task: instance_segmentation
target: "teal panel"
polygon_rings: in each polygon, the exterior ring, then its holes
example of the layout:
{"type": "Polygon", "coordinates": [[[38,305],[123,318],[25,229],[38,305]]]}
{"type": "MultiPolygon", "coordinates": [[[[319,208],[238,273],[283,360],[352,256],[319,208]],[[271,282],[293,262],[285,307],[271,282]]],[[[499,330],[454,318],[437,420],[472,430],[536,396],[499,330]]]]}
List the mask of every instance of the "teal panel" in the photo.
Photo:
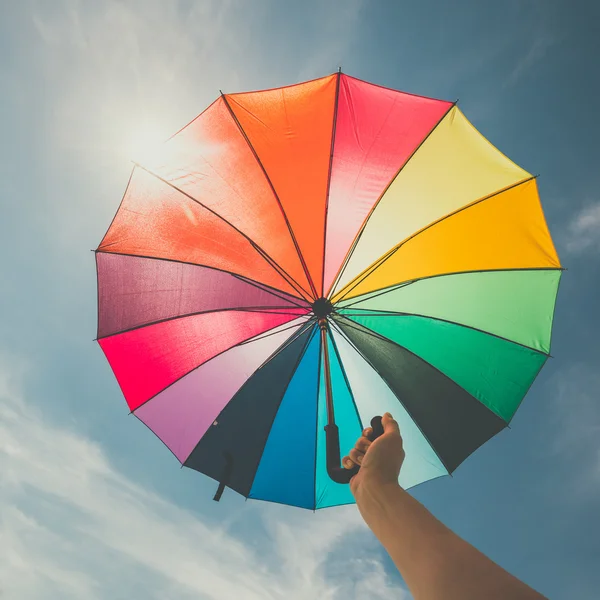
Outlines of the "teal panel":
{"type": "MultiPolygon", "coordinates": [[[[362,433],[363,428],[358,416],[352,397],[345,380],[333,345],[330,339],[328,341],[335,421],[339,431],[341,457],[346,456],[362,433]]],[[[353,503],[354,499],[350,490],[350,486],[335,483],[329,478],[326,468],[326,442],[324,428],[327,422],[325,379],[325,374],[322,362],[318,407],[317,444],[316,486],[316,508],[323,508],[343,504],[353,503]]]]}

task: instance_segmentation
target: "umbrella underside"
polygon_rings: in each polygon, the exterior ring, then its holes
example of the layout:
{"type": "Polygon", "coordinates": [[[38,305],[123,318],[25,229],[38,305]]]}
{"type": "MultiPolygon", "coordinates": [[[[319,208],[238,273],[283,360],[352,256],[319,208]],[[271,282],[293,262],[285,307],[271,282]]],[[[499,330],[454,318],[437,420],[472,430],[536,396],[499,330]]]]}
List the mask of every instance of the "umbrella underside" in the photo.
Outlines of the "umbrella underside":
{"type": "Polygon", "coordinates": [[[325,465],[326,381],[330,380],[342,454],[347,453],[373,415],[390,411],[399,423],[407,455],[399,481],[406,488],[452,472],[470,454],[507,425],[549,355],[554,305],[562,269],[543,216],[536,180],[492,146],[453,104],[382,88],[340,73],[287,88],[222,96],[164,145],[146,165],[136,165],[119,210],[96,253],[99,290],[98,339],[132,412],[162,440],[182,464],[221,481],[244,496],[314,509],[354,502],[348,487],[329,479],[325,465]],[[325,373],[318,318],[326,318],[329,370],[325,373]]]}

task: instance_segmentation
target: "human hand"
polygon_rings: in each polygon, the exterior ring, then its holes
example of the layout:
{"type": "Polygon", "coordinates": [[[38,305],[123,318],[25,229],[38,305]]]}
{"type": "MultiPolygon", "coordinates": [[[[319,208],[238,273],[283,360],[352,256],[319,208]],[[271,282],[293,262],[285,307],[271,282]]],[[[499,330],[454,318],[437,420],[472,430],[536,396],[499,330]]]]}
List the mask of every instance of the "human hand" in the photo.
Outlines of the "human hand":
{"type": "Polygon", "coordinates": [[[352,468],[355,464],[361,467],[360,471],[350,481],[351,490],[355,497],[363,487],[373,485],[377,486],[392,483],[397,484],[400,470],[405,457],[402,440],[397,422],[393,418],[390,413],[385,413],[382,418],[384,433],[372,443],[367,437],[373,432],[370,427],[365,429],[348,456],[344,457],[341,464],[346,468],[352,468]]]}

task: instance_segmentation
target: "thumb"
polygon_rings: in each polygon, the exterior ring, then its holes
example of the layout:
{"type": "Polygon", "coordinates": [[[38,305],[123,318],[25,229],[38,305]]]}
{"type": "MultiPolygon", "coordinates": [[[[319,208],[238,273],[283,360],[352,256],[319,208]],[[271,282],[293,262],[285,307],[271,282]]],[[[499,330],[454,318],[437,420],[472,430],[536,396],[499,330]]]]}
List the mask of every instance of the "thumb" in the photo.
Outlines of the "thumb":
{"type": "Polygon", "coordinates": [[[394,433],[399,434],[399,427],[397,422],[393,419],[392,415],[387,411],[382,418],[382,423],[384,431],[384,434],[390,433],[394,433]]]}

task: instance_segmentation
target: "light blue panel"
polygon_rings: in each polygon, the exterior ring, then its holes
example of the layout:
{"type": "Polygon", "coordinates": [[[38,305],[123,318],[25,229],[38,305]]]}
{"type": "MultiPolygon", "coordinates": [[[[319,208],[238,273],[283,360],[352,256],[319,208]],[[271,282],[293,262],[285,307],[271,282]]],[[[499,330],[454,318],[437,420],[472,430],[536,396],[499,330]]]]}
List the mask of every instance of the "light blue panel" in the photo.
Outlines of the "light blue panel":
{"type": "MultiPolygon", "coordinates": [[[[333,344],[328,340],[335,422],[339,430],[341,458],[345,456],[355,444],[357,439],[361,436],[363,428],[359,420],[353,400],[344,378],[333,344]]],[[[348,484],[337,484],[330,479],[326,468],[326,440],[324,428],[327,422],[325,376],[322,360],[321,365],[321,379],[319,389],[318,413],[317,450],[316,483],[316,508],[323,508],[336,505],[353,503],[354,499],[352,495],[348,484]]]]}
{"type": "Polygon", "coordinates": [[[406,457],[400,473],[399,483],[406,489],[428,480],[447,474],[446,470],[428,442],[400,402],[377,372],[369,365],[349,342],[335,330],[334,337],[358,410],[362,422],[368,424],[374,415],[382,415],[386,412],[391,413],[399,425],[406,457]]]}
{"type": "Polygon", "coordinates": [[[315,509],[315,430],[317,405],[320,344],[318,332],[315,333],[289,384],[272,426],[249,496],[252,498],[315,509]]]}

